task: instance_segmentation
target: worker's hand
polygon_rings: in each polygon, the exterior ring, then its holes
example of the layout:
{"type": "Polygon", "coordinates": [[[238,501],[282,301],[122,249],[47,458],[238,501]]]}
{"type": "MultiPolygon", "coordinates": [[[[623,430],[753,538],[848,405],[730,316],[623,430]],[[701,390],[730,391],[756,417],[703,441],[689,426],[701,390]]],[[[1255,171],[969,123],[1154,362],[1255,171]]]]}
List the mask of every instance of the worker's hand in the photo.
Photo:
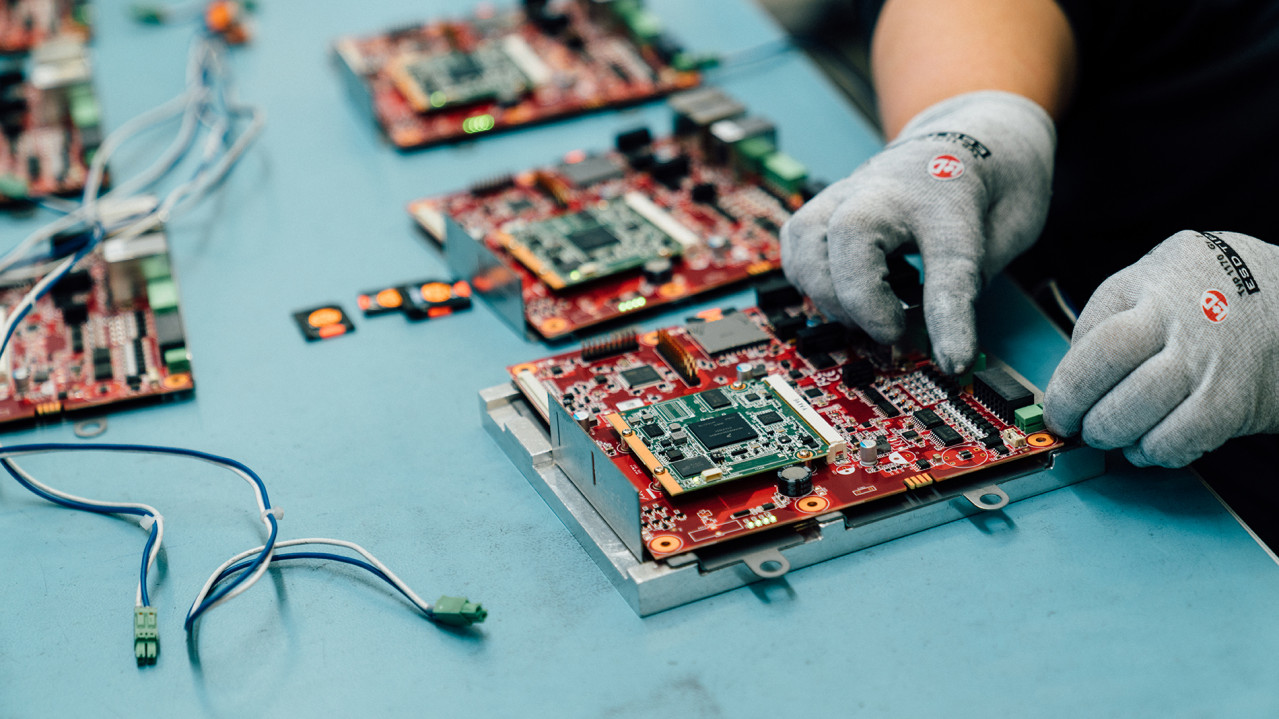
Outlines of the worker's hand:
{"type": "Polygon", "coordinates": [[[1123,448],[1128,459],[1136,465],[1184,466],[1233,437],[1279,430],[1279,248],[1242,234],[1181,232],[1169,238],[1136,263],[1111,277],[1097,289],[1075,325],[1071,348],[1052,376],[1045,397],[1046,423],[1051,430],[1065,437],[1081,431],[1085,443],[1103,449],[1123,448]]]}
{"type": "Polygon", "coordinates": [[[1024,97],[1004,92],[984,91],[955,96],[929,108],[912,119],[894,142],[846,178],[832,185],[799,210],[781,230],[783,268],[788,279],[809,296],[826,316],[859,326],[880,343],[895,343],[905,330],[902,305],[886,283],[886,256],[902,245],[916,244],[924,262],[924,313],[938,365],[946,372],[959,373],[969,368],[977,352],[974,304],[982,284],[1033,243],[1042,229],[1049,201],[1055,142],[1054,124],[1042,108],[1024,97]]]}

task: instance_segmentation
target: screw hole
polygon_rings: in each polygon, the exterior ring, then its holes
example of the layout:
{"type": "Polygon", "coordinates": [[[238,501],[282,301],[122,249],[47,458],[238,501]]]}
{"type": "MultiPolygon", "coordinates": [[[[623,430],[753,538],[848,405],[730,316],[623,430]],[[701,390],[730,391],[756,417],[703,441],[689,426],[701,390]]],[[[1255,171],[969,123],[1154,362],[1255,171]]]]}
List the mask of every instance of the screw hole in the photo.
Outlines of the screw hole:
{"type": "Polygon", "coordinates": [[[774,573],[780,571],[782,568],[782,564],[775,560],[768,560],[760,564],[761,570],[767,573],[774,573]]]}
{"type": "Polygon", "coordinates": [[[981,501],[985,504],[992,506],[1000,504],[1002,502],[1002,498],[998,495],[992,493],[988,493],[981,496],[981,501]]]}

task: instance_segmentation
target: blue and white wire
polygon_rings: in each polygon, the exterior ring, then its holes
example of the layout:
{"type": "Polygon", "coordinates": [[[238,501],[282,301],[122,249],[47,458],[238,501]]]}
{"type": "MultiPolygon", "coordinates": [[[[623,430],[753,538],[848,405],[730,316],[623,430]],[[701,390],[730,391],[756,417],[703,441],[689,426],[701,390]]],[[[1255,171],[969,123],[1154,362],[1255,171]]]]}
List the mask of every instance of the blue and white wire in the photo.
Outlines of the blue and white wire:
{"type": "MultiPolygon", "coordinates": [[[[336,560],[366,569],[385,581],[406,597],[415,607],[429,616],[433,613],[433,605],[425,601],[419,596],[402,580],[373,555],[361,546],[352,542],[329,538],[306,538],[275,542],[274,550],[290,547],[308,545],[326,545],[346,548],[363,556],[367,562],[337,555],[316,556],[284,555],[275,554],[271,561],[308,558],[319,558],[336,560]]],[[[215,570],[197,595],[196,602],[200,602],[219,582],[240,572],[247,571],[247,564],[243,565],[239,564],[248,557],[260,553],[265,547],[258,547],[240,553],[230,558],[215,570]]]]}
{"type": "Polygon", "coordinates": [[[62,231],[97,219],[97,205],[104,201],[129,196],[163,178],[189,151],[199,129],[203,101],[210,91],[202,81],[204,74],[202,68],[210,52],[204,39],[196,39],[188,60],[186,90],[157,107],[131,119],[109,135],[96,153],[88,171],[81,205],[28,237],[0,257],[0,275],[33,248],[62,231]],[[184,114],[183,122],[175,139],[161,156],[145,170],[98,196],[105,173],[106,164],[119,147],[136,135],[168,120],[180,113],[184,114]]]}
{"type": "Polygon", "coordinates": [[[237,555],[237,561],[254,553],[258,555],[247,569],[220,590],[211,595],[204,589],[188,613],[185,625],[188,630],[199,616],[245,591],[260,579],[268,567],[275,548],[280,512],[271,506],[265,485],[254,471],[236,460],[192,449],[147,445],[119,444],[96,444],[34,443],[0,448],[0,464],[24,486],[46,500],[68,507],[98,513],[118,513],[151,516],[156,521],[144,552],[139,591],[140,606],[149,605],[146,588],[148,573],[158,553],[163,532],[159,512],[147,505],[127,503],[113,503],[91,500],[60,491],[39,482],[12,461],[12,457],[65,451],[97,451],[180,456],[205,461],[228,469],[247,481],[254,489],[260,518],[268,532],[267,543],[253,552],[237,555]]]}
{"type": "Polygon", "coordinates": [[[111,502],[86,498],[61,491],[42,483],[6,457],[0,463],[18,482],[34,493],[50,502],[78,510],[107,514],[122,514],[140,516],[139,524],[149,531],[148,543],[145,547],[135,600],[136,606],[150,606],[147,578],[148,574],[158,555],[164,535],[164,519],[158,510],[148,504],[125,502],[111,502]]]}
{"type": "Polygon", "coordinates": [[[1072,325],[1076,324],[1078,320],[1078,312],[1070,301],[1066,296],[1055,279],[1050,279],[1046,283],[1053,297],[1056,304],[1072,325]]]}

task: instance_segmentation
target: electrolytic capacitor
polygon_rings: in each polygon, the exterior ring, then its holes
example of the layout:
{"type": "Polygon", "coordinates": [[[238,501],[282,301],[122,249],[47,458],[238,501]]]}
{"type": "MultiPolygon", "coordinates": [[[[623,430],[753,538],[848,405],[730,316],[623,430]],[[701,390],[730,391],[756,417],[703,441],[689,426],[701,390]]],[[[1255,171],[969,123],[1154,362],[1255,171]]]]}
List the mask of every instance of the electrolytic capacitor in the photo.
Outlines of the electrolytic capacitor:
{"type": "Polygon", "coordinates": [[[643,266],[643,272],[645,280],[651,284],[656,285],[660,285],[670,281],[672,277],[672,263],[670,259],[658,257],[646,261],[643,266]]]}
{"type": "Polygon", "coordinates": [[[30,371],[25,367],[18,367],[13,370],[12,375],[16,394],[23,394],[28,391],[30,382],[30,371]]]}
{"type": "Polygon", "coordinates": [[[878,462],[878,445],[875,439],[864,439],[859,442],[859,461],[865,466],[875,466],[878,462]]]}
{"type": "Polygon", "coordinates": [[[780,493],[785,496],[795,498],[809,494],[812,490],[812,472],[806,465],[793,465],[780,469],[777,474],[778,478],[778,488],[780,493]]]}

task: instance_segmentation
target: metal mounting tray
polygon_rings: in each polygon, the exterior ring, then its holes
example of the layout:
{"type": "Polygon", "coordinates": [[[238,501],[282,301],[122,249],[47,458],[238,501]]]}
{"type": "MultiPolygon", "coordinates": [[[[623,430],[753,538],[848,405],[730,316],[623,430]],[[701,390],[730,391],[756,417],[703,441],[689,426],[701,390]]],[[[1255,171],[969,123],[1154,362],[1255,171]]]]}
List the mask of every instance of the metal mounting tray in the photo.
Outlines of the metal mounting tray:
{"type": "Polygon", "coordinates": [[[989,470],[972,479],[957,478],[913,492],[822,515],[802,524],[783,526],[698,552],[656,561],[638,556],[614,527],[626,532],[631,512],[624,487],[630,486],[609,461],[592,462],[598,449],[555,401],[551,403],[551,426],[544,423],[513,384],[509,382],[479,392],[484,426],[639,616],[645,616],[801,568],[962,518],[1000,510],[1008,504],[1096,476],[1104,470],[1104,453],[1080,445],[989,470]],[[555,427],[571,428],[561,435],[555,427]]]}

